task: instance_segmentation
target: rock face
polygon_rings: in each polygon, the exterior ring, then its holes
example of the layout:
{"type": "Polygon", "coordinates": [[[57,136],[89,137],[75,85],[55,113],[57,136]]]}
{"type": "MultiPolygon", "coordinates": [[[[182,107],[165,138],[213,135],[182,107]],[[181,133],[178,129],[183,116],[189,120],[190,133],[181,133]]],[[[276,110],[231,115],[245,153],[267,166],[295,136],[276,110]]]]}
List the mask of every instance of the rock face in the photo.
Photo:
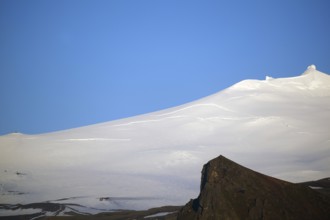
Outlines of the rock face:
{"type": "Polygon", "coordinates": [[[200,191],[198,198],[192,200],[183,207],[178,214],[178,220],[227,220],[258,219],[263,220],[272,219],[276,220],[293,219],[301,220],[306,219],[330,220],[330,199],[325,195],[319,193],[305,186],[287,182],[264,175],[244,167],[220,155],[203,166],[200,191]]]}

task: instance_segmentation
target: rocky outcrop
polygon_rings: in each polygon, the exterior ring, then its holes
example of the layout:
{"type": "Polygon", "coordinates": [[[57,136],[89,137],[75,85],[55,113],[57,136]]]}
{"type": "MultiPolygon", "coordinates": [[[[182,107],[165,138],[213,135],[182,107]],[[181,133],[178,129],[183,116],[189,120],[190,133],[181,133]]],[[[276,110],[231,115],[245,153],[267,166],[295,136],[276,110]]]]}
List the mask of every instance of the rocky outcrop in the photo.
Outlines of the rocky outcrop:
{"type": "Polygon", "coordinates": [[[291,183],[270,177],[259,173],[244,167],[220,155],[203,166],[200,191],[199,196],[185,205],[178,214],[178,220],[231,220],[254,219],[265,220],[272,219],[276,220],[295,219],[299,220],[308,219],[328,220],[330,215],[330,201],[328,197],[313,190],[305,186],[291,183]]]}

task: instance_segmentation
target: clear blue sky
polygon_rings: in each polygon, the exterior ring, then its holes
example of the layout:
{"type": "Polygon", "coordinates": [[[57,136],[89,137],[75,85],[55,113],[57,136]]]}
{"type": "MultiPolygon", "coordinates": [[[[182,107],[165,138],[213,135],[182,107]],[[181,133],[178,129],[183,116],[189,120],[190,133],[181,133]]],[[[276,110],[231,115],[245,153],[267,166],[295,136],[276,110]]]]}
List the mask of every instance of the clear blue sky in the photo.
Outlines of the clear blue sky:
{"type": "Polygon", "coordinates": [[[0,135],[16,131],[29,134],[41,133],[77,127],[136,115],[175,106],[209,95],[226,88],[243,79],[263,79],[267,75],[275,77],[290,77],[302,73],[308,65],[315,64],[319,70],[330,73],[330,1],[312,0],[235,1],[213,0],[89,0],[0,0],[0,135]]]}

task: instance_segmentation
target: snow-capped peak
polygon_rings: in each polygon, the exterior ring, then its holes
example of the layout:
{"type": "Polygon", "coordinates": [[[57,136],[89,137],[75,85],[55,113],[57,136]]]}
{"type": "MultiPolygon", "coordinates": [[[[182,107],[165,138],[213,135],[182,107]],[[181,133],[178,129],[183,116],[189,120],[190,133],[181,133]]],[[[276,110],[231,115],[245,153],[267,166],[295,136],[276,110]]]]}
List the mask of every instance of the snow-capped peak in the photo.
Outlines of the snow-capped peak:
{"type": "Polygon", "coordinates": [[[330,136],[329,132],[330,116],[330,76],[317,70],[312,64],[304,74],[296,77],[261,80],[245,80],[225,90],[199,100],[169,109],[125,119],[64,131],[32,136],[8,135],[0,137],[0,201],[10,204],[38,202],[72,197],[69,202],[83,204],[90,207],[113,209],[136,209],[167,205],[181,205],[198,194],[199,190],[200,170],[203,164],[218,155],[222,154],[248,167],[266,174],[295,182],[313,179],[319,179],[330,175],[329,167],[330,155],[330,136]],[[100,201],[100,197],[133,198],[133,200],[118,200],[100,201]]]}
{"type": "Polygon", "coordinates": [[[316,66],[313,64],[307,67],[309,68],[306,69],[315,70],[316,70],[316,66]]]}
{"type": "Polygon", "coordinates": [[[330,89],[330,76],[324,73],[317,70],[315,65],[310,65],[301,75],[296,77],[280,78],[274,78],[267,76],[265,80],[244,80],[236,84],[228,89],[242,91],[249,91],[262,90],[262,91],[269,90],[273,90],[271,91],[277,90],[281,93],[292,92],[307,93],[310,95],[329,95],[330,89]]]}
{"type": "Polygon", "coordinates": [[[313,64],[309,66],[308,66],[306,70],[303,74],[304,75],[308,74],[317,70],[315,65],[313,64]]]}

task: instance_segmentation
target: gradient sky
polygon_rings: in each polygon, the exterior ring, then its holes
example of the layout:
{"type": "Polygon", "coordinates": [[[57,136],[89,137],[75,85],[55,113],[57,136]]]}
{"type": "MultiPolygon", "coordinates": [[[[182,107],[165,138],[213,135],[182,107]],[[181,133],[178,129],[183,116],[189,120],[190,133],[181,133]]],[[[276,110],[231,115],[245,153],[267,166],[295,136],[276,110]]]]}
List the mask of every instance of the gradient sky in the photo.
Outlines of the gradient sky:
{"type": "Polygon", "coordinates": [[[12,132],[34,134],[62,130],[127,117],[175,106],[215,93],[245,79],[263,79],[268,75],[276,78],[296,76],[302,73],[308,65],[315,64],[320,71],[330,73],[330,2],[326,0],[254,1],[192,0],[44,0],[0,0],[0,135],[12,132]]]}

